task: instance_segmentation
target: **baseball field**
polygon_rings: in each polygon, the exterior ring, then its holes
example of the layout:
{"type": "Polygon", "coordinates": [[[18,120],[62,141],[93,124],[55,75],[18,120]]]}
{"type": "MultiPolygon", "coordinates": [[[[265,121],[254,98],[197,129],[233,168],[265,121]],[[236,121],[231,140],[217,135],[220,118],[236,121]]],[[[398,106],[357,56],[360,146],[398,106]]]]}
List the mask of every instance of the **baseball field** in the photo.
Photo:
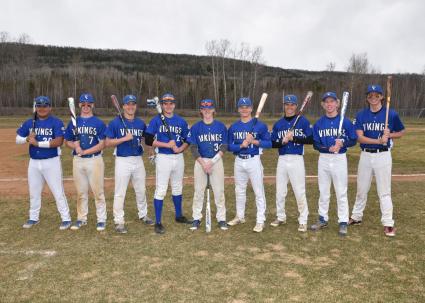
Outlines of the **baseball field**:
{"type": "MultiPolygon", "coordinates": [[[[275,214],[275,187],[274,178],[277,156],[276,150],[267,150],[262,157],[267,201],[267,216],[266,229],[260,235],[251,231],[256,222],[253,190],[248,190],[246,223],[221,232],[215,224],[209,235],[203,229],[194,232],[173,220],[174,211],[169,192],[164,202],[164,225],[167,233],[158,237],[151,228],[138,221],[133,189],[128,189],[125,208],[128,235],[114,233],[112,215],[114,161],[111,148],[104,152],[108,218],[106,231],[97,233],[94,203],[90,203],[88,225],[77,231],[59,231],[60,220],[53,197],[46,186],[43,196],[40,224],[27,231],[21,227],[28,217],[28,186],[26,178],[28,159],[27,146],[16,146],[15,141],[15,130],[26,117],[0,117],[1,148],[0,153],[0,271],[0,302],[293,302],[425,302],[425,233],[424,229],[425,203],[425,159],[424,120],[404,120],[407,128],[405,136],[395,142],[393,153],[393,175],[392,192],[397,233],[395,238],[385,237],[380,221],[380,210],[374,183],[371,190],[362,226],[349,227],[348,236],[344,238],[338,236],[335,195],[331,199],[329,227],[321,232],[298,233],[296,202],[291,190],[288,195],[286,204],[288,219],[286,225],[275,228],[268,226],[275,214]]],[[[308,145],[305,155],[307,177],[307,197],[310,211],[309,224],[316,220],[318,195],[317,178],[317,153],[308,145]]],[[[72,175],[72,162],[69,149],[62,147],[62,160],[66,192],[73,220],[76,216],[76,198],[72,175]]],[[[191,217],[193,161],[186,151],[185,160],[184,214],[191,217]]],[[[356,146],[348,151],[349,175],[349,204],[352,209],[356,191],[355,177],[360,149],[356,146]]],[[[235,214],[234,185],[229,177],[226,184],[227,219],[232,219],[235,214]]],[[[154,168],[145,160],[148,182],[149,215],[153,217],[154,168]]],[[[227,152],[224,159],[225,176],[233,176],[233,156],[227,152]]],[[[266,118],[269,128],[276,119],[266,118]]],[[[229,125],[231,119],[227,118],[222,121],[229,125]]],[[[190,125],[197,119],[189,119],[190,125]]],[[[67,124],[68,117],[62,117],[67,124]]]]}

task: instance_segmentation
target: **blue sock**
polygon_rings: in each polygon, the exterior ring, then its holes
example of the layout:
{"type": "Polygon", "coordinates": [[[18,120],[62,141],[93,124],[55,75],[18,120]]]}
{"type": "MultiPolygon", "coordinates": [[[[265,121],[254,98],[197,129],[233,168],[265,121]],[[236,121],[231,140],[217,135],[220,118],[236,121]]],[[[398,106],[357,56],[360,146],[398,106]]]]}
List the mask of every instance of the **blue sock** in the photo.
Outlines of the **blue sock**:
{"type": "Polygon", "coordinates": [[[174,196],[173,194],[172,198],[175,208],[175,217],[177,218],[182,216],[182,195],[180,195],[174,196]]]}
{"type": "Polygon", "coordinates": [[[154,199],[154,204],[156,220],[156,224],[160,224],[161,223],[162,211],[163,204],[163,200],[160,200],[154,199]]]}

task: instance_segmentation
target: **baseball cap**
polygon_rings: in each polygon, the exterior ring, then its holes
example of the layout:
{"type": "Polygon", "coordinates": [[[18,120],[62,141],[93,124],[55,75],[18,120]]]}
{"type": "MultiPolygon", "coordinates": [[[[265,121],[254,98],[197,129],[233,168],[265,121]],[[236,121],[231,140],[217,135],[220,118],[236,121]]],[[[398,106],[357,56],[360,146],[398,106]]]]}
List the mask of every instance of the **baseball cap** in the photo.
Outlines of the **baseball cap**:
{"type": "Polygon", "coordinates": [[[252,106],[252,102],[250,98],[245,97],[241,97],[238,101],[237,107],[238,105],[238,107],[245,106],[250,106],[250,107],[252,106]]]}
{"type": "Polygon", "coordinates": [[[46,96],[39,96],[35,98],[35,101],[36,105],[49,105],[50,107],[51,103],[50,98],[46,96]]]}
{"type": "Polygon", "coordinates": [[[335,92],[326,92],[322,97],[322,101],[323,101],[327,98],[333,98],[334,100],[338,100],[337,96],[335,92]]]}
{"type": "Polygon", "coordinates": [[[210,99],[205,99],[200,101],[200,109],[211,109],[215,108],[215,104],[214,100],[210,99]]]}
{"type": "Polygon", "coordinates": [[[94,103],[94,99],[92,95],[88,93],[84,93],[80,95],[79,102],[81,102],[94,103]]]}
{"type": "Polygon", "coordinates": [[[137,103],[137,99],[136,96],[132,95],[126,95],[123,99],[123,104],[127,104],[131,102],[137,103]]]}
{"type": "Polygon", "coordinates": [[[293,95],[287,95],[285,96],[284,97],[284,103],[297,104],[298,102],[297,96],[293,95]]]}
{"type": "Polygon", "coordinates": [[[169,93],[165,93],[161,98],[161,102],[171,102],[175,103],[175,98],[173,94],[169,93]]]}
{"type": "Polygon", "coordinates": [[[381,86],[380,85],[376,85],[372,84],[374,85],[368,85],[366,95],[370,93],[375,92],[380,94],[383,95],[383,90],[381,86]]]}

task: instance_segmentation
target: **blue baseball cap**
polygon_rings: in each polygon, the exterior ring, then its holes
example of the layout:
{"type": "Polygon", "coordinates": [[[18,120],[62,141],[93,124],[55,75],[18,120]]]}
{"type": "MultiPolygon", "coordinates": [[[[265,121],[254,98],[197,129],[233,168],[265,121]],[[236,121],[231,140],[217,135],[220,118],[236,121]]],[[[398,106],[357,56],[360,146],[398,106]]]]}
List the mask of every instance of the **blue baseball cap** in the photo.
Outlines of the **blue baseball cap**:
{"type": "Polygon", "coordinates": [[[215,107],[215,101],[211,99],[205,99],[200,101],[200,109],[214,109],[215,107]]]}
{"type": "Polygon", "coordinates": [[[35,98],[35,101],[36,105],[49,105],[50,107],[51,103],[50,98],[46,96],[39,96],[35,98]]]}
{"type": "Polygon", "coordinates": [[[165,93],[161,98],[161,102],[171,102],[175,103],[175,98],[173,94],[169,93],[165,93]]]}
{"type": "Polygon", "coordinates": [[[366,95],[373,92],[378,93],[382,95],[383,95],[383,90],[381,86],[380,85],[376,85],[372,84],[373,85],[368,85],[366,95]]]}
{"type": "Polygon", "coordinates": [[[88,93],[84,93],[80,95],[79,102],[95,103],[93,102],[95,101],[92,95],[88,93]]]}
{"type": "Polygon", "coordinates": [[[244,106],[248,106],[252,107],[252,102],[250,98],[245,97],[241,97],[238,101],[238,102],[237,106],[239,107],[244,106]]]}
{"type": "Polygon", "coordinates": [[[322,97],[322,101],[325,101],[326,98],[333,98],[334,100],[338,100],[337,96],[335,92],[326,92],[322,97]]]}
{"type": "Polygon", "coordinates": [[[132,95],[126,95],[123,99],[123,104],[127,104],[131,102],[137,103],[137,99],[136,96],[132,95]]]}
{"type": "Polygon", "coordinates": [[[297,104],[298,102],[297,96],[293,95],[287,95],[285,96],[284,97],[284,103],[297,104]]]}

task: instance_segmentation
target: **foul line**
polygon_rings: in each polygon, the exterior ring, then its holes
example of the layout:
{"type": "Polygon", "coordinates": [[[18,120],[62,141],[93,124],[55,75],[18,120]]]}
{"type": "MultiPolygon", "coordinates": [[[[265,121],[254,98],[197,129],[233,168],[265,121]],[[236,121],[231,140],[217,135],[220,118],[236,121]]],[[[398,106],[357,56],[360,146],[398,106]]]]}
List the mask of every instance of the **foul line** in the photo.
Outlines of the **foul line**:
{"type": "MultiPolygon", "coordinates": [[[[399,178],[425,177],[425,173],[421,173],[417,174],[393,174],[392,177],[399,178]]],[[[27,178],[0,178],[0,182],[23,182],[27,181],[27,178]]],[[[307,175],[306,178],[311,179],[316,179],[319,177],[316,175],[307,175]]],[[[277,176],[271,175],[267,175],[269,176],[264,176],[265,179],[273,179],[277,176]]],[[[234,176],[225,176],[224,179],[227,180],[234,180],[234,176]]],[[[191,176],[185,176],[184,179],[187,180],[192,180],[195,178],[191,176]]],[[[67,177],[62,179],[65,181],[73,181],[73,178],[69,177],[67,177]]],[[[352,174],[347,176],[350,178],[356,178],[357,176],[358,175],[352,174]]],[[[110,177],[105,177],[104,180],[114,180],[114,178],[110,177]]],[[[147,177],[146,180],[155,180],[155,177],[147,177]]]]}

